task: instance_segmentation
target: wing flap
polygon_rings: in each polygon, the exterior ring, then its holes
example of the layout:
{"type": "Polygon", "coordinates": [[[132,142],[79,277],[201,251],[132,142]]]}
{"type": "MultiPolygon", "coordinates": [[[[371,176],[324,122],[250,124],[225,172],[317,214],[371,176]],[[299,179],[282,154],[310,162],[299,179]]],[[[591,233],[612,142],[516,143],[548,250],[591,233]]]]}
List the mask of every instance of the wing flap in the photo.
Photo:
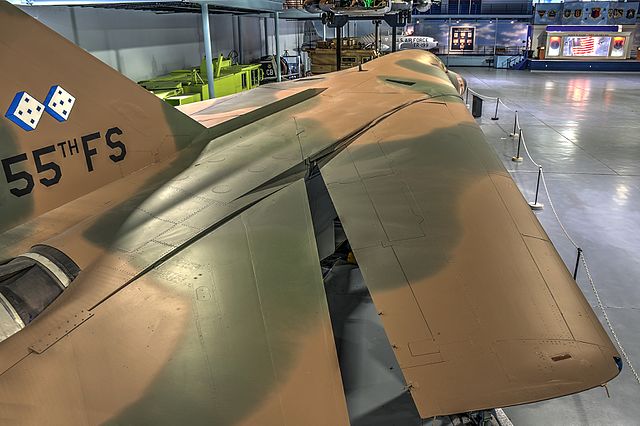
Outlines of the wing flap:
{"type": "Polygon", "coordinates": [[[321,170],[333,202],[355,254],[422,418],[523,403],[569,394],[597,386],[613,378],[619,372],[613,358],[618,354],[543,230],[461,102],[423,102],[405,108],[360,137],[321,170]],[[392,173],[379,173],[381,161],[388,165],[392,173]],[[384,158],[372,162],[372,152],[382,151],[384,158]]]}

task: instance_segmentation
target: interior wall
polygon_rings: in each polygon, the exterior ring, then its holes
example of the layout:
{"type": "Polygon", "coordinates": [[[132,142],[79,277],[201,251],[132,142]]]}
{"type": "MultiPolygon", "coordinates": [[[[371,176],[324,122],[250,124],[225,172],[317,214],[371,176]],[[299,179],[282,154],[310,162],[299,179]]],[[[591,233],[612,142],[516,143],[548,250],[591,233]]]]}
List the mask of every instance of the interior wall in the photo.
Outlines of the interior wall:
{"type": "MultiPolygon", "coordinates": [[[[159,14],[149,11],[57,6],[29,6],[20,8],[26,12],[134,81],[138,81],[164,74],[170,71],[199,65],[204,52],[200,13],[159,14]]],[[[256,61],[265,54],[264,31],[264,19],[257,16],[235,16],[228,14],[210,14],[210,26],[212,41],[212,52],[215,57],[221,53],[226,55],[232,50],[238,51],[242,61],[246,63],[256,61]]],[[[290,54],[296,54],[298,46],[302,44],[303,34],[303,23],[280,20],[281,51],[288,50],[290,54]]],[[[274,54],[273,19],[267,18],[269,37],[269,54],[274,54]]]]}
{"type": "MultiPolygon", "coordinates": [[[[281,19],[279,23],[280,41],[280,50],[282,55],[284,55],[286,50],[289,55],[294,55],[299,54],[306,55],[301,49],[304,39],[304,21],[285,20],[281,19]]],[[[267,18],[268,36],[268,42],[270,54],[275,53],[274,18],[267,18]]]]}

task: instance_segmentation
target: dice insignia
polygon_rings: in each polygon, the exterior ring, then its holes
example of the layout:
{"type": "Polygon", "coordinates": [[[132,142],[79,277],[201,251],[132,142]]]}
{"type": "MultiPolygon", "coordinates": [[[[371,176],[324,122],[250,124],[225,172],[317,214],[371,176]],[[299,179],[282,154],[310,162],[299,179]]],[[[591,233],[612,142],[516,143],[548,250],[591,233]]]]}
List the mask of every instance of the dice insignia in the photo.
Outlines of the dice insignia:
{"type": "Polygon", "coordinates": [[[27,131],[35,130],[45,109],[44,105],[43,105],[25,91],[23,91],[16,94],[8,110],[5,115],[5,117],[22,128],[27,131]]]}
{"type": "Polygon", "coordinates": [[[44,103],[47,112],[57,120],[60,122],[66,121],[68,118],[75,102],[75,97],[58,85],[54,85],[50,89],[47,95],[44,103]]]}

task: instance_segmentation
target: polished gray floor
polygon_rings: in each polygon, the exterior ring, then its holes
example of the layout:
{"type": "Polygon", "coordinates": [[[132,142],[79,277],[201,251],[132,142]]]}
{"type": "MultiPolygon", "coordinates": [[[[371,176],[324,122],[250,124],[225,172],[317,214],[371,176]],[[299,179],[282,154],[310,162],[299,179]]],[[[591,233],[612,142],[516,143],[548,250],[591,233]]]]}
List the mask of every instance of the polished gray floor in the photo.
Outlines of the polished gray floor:
{"type": "MultiPolygon", "coordinates": [[[[470,88],[484,95],[500,97],[508,107],[518,111],[526,140],[532,155],[544,168],[551,197],[563,223],[576,242],[585,252],[590,270],[608,315],[632,362],[640,371],[640,74],[595,74],[536,73],[475,68],[458,68],[458,72],[466,78],[470,88]]],[[[621,374],[608,385],[610,399],[603,388],[545,402],[504,409],[515,425],[640,425],[640,387],[626,364],[621,374]]],[[[500,104],[498,121],[489,120],[496,105],[485,104],[484,115],[479,121],[489,142],[495,148],[527,199],[533,199],[536,185],[537,169],[527,158],[523,163],[512,162],[517,143],[508,135],[512,131],[514,114],[500,104]]],[[[571,270],[576,260],[576,250],[564,236],[545,198],[542,194],[541,199],[546,207],[537,215],[571,270]]],[[[599,316],[603,320],[584,270],[580,268],[578,283],[599,316]]]]}

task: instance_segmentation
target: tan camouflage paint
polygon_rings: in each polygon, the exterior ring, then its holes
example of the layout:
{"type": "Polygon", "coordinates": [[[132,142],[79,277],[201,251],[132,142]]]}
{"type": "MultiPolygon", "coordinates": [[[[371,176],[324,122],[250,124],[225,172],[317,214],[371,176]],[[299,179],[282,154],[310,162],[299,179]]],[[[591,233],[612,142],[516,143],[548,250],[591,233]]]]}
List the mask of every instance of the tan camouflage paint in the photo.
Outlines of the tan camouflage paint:
{"type": "Polygon", "coordinates": [[[28,327],[0,344],[0,420],[21,424],[167,423],[220,424],[339,424],[348,422],[302,177],[309,161],[319,161],[338,211],[392,342],[422,417],[532,401],[579,391],[609,381],[617,372],[610,357],[617,354],[593,314],[514,185],[483,139],[440,60],[425,52],[404,51],[340,73],[254,90],[257,99],[240,96],[188,110],[210,130],[187,119],[11,6],[1,4],[0,48],[22,58],[20,43],[42,54],[28,57],[24,76],[9,81],[2,99],[7,104],[20,89],[39,97],[52,84],[61,84],[78,99],[67,124],[44,116],[37,130],[28,134],[1,118],[2,158],[40,145],[116,125],[125,130],[128,158],[111,164],[106,151],[93,157],[96,169],[89,177],[82,156],[63,166],[64,182],[48,189],[37,184],[32,194],[17,200],[0,185],[0,207],[12,214],[0,217],[0,254],[6,259],[21,253],[33,244],[47,242],[71,256],[84,269],[68,290],[28,327]],[[538,287],[522,286],[540,300],[549,300],[528,253],[509,249],[512,240],[540,254],[534,264],[548,269],[544,282],[563,287],[553,309],[539,311],[525,291],[501,292],[491,281],[509,264],[524,263],[523,283],[537,280],[538,287]],[[411,187],[434,197],[422,222],[419,198],[410,199],[384,177],[402,176],[403,160],[413,171],[417,160],[426,164],[411,187]],[[469,273],[476,289],[498,306],[523,305],[499,318],[478,314],[466,297],[469,273]],[[361,190],[343,194],[334,188],[371,178],[379,197],[374,202],[387,213],[372,219],[361,190]],[[588,375],[571,360],[564,369],[546,367],[557,346],[593,367],[588,375]],[[479,158],[484,169],[460,170],[450,166],[466,156],[479,158]],[[476,212],[478,201],[513,219],[500,221],[476,212]],[[557,313],[572,320],[574,339],[555,337],[564,326],[557,313]],[[476,255],[487,247],[504,247],[483,263],[476,255]],[[577,341],[578,334],[601,350],[601,358],[577,341]],[[525,343],[501,347],[500,333],[525,343]],[[390,250],[399,241],[407,245],[402,260],[390,250]],[[437,238],[406,242],[423,229],[437,238]],[[15,39],[15,31],[33,27],[32,38],[15,39]],[[428,276],[411,276],[412,267],[429,266],[428,276]],[[450,364],[465,366],[464,375],[452,376],[450,364]],[[540,324],[523,319],[528,309],[540,318],[540,324]],[[370,274],[368,265],[396,267],[370,274]],[[485,221],[495,227],[491,233],[479,233],[485,221]],[[295,101],[295,97],[309,89],[322,89],[295,101]],[[447,256],[468,266],[463,270],[446,260],[447,256]],[[489,357],[491,349],[514,355],[489,357]],[[82,110],[84,99],[97,100],[82,110]],[[235,119],[243,120],[241,127],[229,125],[235,119]],[[358,239],[361,226],[368,242],[358,239]],[[530,355],[545,358],[539,366],[530,355]],[[52,64],[59,70],[42,74],[52,64]]]}

